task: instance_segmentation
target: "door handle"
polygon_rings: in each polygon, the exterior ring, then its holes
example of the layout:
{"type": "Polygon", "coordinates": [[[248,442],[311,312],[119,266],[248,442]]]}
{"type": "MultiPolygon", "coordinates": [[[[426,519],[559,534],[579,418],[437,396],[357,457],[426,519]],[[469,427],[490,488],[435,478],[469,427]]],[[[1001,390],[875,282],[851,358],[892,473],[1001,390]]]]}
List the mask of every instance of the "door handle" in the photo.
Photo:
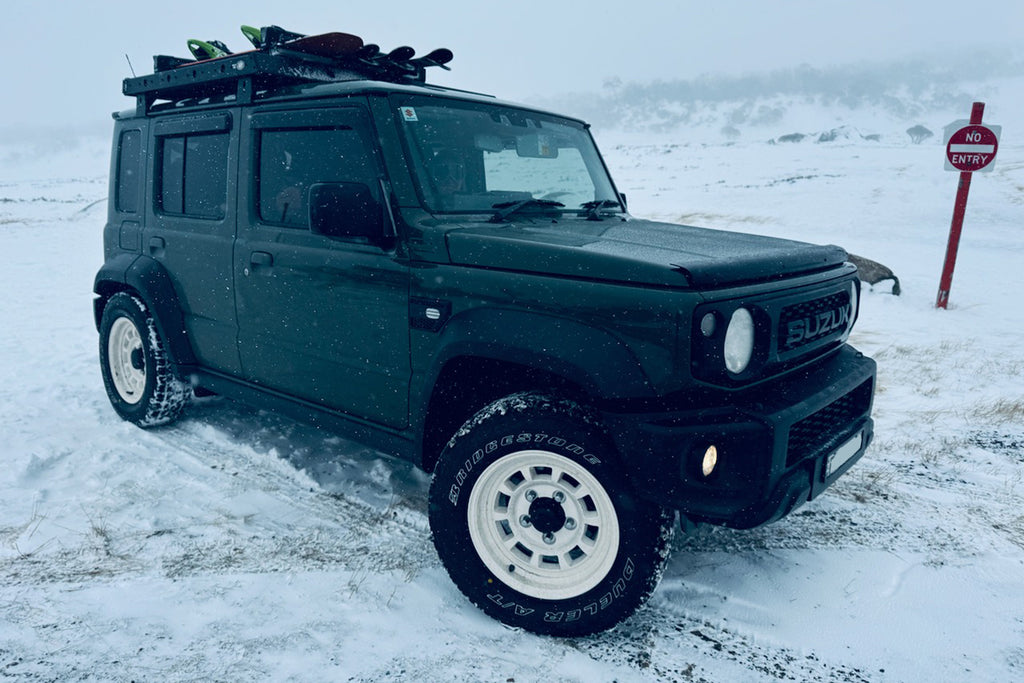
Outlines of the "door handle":
{"type": "Polygon", "coordinates": [[[164,238],[160,237],[151,237],[149,241],[149,250],[151,255],[163,255],[166,245],[164,238]]]}
{"type": "Polygon", "coordinates": [[[254,267],[268,267],[273,265],[273,255],[267,252],[259,251],[251,252],[250,259],[250,264],[254,267]]]}

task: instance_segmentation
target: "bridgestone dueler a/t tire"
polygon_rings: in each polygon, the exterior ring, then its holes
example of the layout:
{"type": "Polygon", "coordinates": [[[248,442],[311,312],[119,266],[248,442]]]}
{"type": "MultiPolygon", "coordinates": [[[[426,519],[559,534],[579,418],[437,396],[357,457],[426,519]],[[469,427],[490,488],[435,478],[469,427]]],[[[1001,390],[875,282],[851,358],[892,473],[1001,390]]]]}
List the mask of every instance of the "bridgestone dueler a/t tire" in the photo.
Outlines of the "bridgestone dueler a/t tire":
{"type": "Polygon", "coordinates": [[[101,320],[99,351],[103,380],[111,404],[120,417],[143,427],[150,427],[168,423],[178,418],[191,398],[191,386],[174,375],[165,350],[165,346],[145,305],[140,299],[126,292],[114,294],[106,306],[101,320]]]}
{"type": "Polygon", "coordinates": [[[496,401],[465,424],[445,448],[435,469],[429,497],[429,518],[435,546],[452,580],[473,603],[501,622],[537,633],[561,636],[580,636],[607,630],[632,614],[648,599],[659,581],[668,553],[675,516],[658,506],[636,499],[629,489],[610,440],[588,412],[572,402],[536,394],[519,394],[496,401]]]}

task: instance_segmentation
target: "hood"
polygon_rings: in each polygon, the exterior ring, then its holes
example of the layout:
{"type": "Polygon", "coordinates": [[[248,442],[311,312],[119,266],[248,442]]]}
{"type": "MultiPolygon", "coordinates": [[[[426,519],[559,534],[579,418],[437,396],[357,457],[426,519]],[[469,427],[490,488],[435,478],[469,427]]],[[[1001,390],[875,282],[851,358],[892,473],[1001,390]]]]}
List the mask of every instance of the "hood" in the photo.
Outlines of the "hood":
{"type": "Polygon", "coordinates": [[[712,288],[768,279],[778,279],[839,266],[848,258],[846,252],[838,246],[822,246],[762,236],[640,220],[595,222],[567,221],[551,224],[474,225],[450,231],[446,238],[452,263],[593,279],[680,287],[712,288]]]}

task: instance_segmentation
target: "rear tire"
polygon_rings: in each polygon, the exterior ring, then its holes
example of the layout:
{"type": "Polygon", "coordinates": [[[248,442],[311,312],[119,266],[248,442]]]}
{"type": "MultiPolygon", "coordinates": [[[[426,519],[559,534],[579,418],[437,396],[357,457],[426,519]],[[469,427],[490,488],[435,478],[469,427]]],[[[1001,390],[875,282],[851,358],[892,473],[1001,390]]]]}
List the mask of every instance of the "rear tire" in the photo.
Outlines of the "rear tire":
{"type": "Polygon", "coordinates": [[[538,633],[562,636],[581,636],[609,629],[636,611],[654,591],[666,561],[675,515],[633,496],[611,442],[586,410],[568,401],[535,394],[519,394],[496,401],[467,422],[445,448],[434,472],[429,501],[429,516],[435,547],[452,580],[475,605],[503,623],[538,633]]]}
{"type": "Polygon", "coordinates": [[[191,386],[174,375],[165,350],[165,345],[158,331],[153,318],[142,301],[129,293],[123,292],[112,296],[104,310],[100,326],[100,342],[99,346],[101,369],[105,387],[112,406],[119,416],[142,427],[150,427],[172,422],[180,416],[191,396],[191,386]]]}

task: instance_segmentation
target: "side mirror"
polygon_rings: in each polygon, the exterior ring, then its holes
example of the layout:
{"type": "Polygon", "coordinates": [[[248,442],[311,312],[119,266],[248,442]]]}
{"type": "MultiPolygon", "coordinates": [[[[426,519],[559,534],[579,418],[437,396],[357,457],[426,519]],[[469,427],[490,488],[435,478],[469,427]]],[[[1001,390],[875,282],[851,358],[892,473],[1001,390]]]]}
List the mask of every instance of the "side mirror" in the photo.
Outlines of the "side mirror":
{"type": "Polygon", "coordinates": [[[316,183],[309,187],[309,224],[312,233],[334,238],[362,238],[373,244],[382,244],[384,237],[384,221],[383,206],[374,197],[367,185],[356,182],[337,182],[335,183],[316,183]]]}

